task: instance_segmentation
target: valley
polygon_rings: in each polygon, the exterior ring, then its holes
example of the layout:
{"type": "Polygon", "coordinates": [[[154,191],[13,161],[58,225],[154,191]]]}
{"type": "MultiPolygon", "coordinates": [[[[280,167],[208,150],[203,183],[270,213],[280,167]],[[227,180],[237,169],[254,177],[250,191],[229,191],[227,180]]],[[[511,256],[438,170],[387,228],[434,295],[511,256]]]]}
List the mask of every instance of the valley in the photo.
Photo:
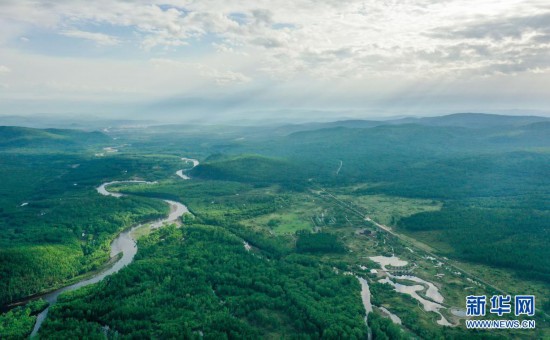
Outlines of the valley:
{"type": "MultiPolygon", "coordinates": [[[[537,135],[510,133],[511,139],[494,141],[495,128],[434,127],[418,124],[384,124],[366,128],[332,127],[285,127],[272,128],[235,128],[232,134],[213,134],[211,128],[175,131],[177,127],[142,128],[143,132],[111,129],[108,134],[61,151],[54,144],[10,141],[1,145],[2,174],[18,173],[7,180],[2,197],[0,266],[5,310],[0,319],[0,331],[16,338],[37,334],[40,338],[118,337],[257,338],[355,338],[390,339],[479,338],[543,338],[548,336],[548,232],[550,183],[546,174],[550,141],[537,135]],[[535,330],[470,331],[465,328],[465,296],[502,294],[536,294],[535,330]],[[29,296],[43,299],[14,308],[13,304],[29,296]],[[116,138],[117,152],[100,154],[116,138]]],[[[511,124],[504,129],[529,131],[531,122],[521,125],[511,124]]],[[[55,132],[70,140],[77,132],[55,132]]],[[[37,131],[39,138],[52,137],[37,131]]]]}
{"type": "Polygon", "coordinates": [[[550,340],[550,3],[543,0],[499,1],[492,0],[322,1],[298,0],[261,1],[111,0],[0,0],[0,340],[128,340],[132,339],[253,340],[550,340]]]}

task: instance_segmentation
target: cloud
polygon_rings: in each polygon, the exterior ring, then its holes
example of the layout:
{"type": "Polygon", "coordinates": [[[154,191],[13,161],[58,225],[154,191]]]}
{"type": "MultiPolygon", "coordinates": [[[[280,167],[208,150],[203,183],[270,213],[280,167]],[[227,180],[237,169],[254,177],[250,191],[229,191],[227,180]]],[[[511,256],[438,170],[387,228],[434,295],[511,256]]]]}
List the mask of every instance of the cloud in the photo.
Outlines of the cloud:
{"type": "Polygon", "coordinates": [[[119,39],[113,36],[101,33],[97,33],[78,30],[63,30],[58,33],[67,37],[78,38],[88,40],[95,42],[99,46],[112,46],[116,45],[120,43],[119,39]]]}
{"type": "Polygon", "coordinates": [[[433,36],[451,39],[488,39],[496,41],[501,41],[507,39],[520,39],[528,34],[535,34],[538,36],[550,36],[550,12],[540,14],[525,16],[519,16],[486,20],[479,23],[473,23],[465,27],[454,27],[440,28],[436,29],[433,36]]]}
{"type": "Polygon", "coordinates": [[[156,58],[151,60],[151,63],[158,68],[165,68],[175,71],[181,70],[189,72],[195,72],[202,77],[212,80],[218,85],[244,84],[250,82],[251,78],[241,73],[229,70],[220,70],[204,64],[198,63],[192,63],[182,62],[175,60],[163,58],[156,58]]]}
{"type": "MultiPolygon", "coordinates": [[[[99,98],[109,90],[141,94],[138,100],[180,93],[205,98],[224,91],[234,94],[247,88],[272,88],[275,96],[285,99],[298,92],[307,94],[288,101],[289,105],[323,105],[335,100],[342,106],[358,106],[402,93],[407,90],[419,88],[429,91],[451,91],[465,83],[484,94],[496,89],[495,84],[513,87],[521,77],[523,90],[550,89],[550,8],[544,0],[508,1],[486,0],[409,0],[405,1],[355,0],[259,0],[251,2],[236,0],[104,0],[88,1],[66,0],[60,1],[8,0],[0,2],[0,49],[13,52],[11,59],[1,58],[0,62],[25,73],[21,78],[9,73],[10,93],[20,96],[39,92],[46,98],[50,90],[59,96],[70,95],[60,90],[65,87],[82,96],[92,93],[99,98]],[[78,45],[81,50],[74,52],[74,45],[59,35],[91,41],[103,49],[78,45]],[[122,43],[126,48],[109,48],[122,43]],[[71,72],[64,72],[69,62],[71,72]],[[494,80],[488,88],[486,79],[494,80]],[[23,45],[21,36],[29,38],[23,45]],[[536,84],[527,80],[537,78],[536,84]]],[[[286,101],[275,98],[270,103],[277,106],[286,101]]]]}
{"type": "Polygon", "coordinates": [[[0,65],[0,75],[2,74],[11,72],[11,69],[6,66],[2,65],[0,65]]]}
{"type": "Polygon", "coordinates": [[[218,85],[241,84],[250,82],[252,79],[248,77],[241,73],[230,71],[220,71],[213,68],[206,66],[202,65],[198,67],[201,71],[201,74],[205,76],[209,77],[215,80],[218,85]]]}
{"type": "Polygon", "coordinates": [[[129,28],[133,30],[136,45],[148,52],[154,52],[158,49],[169,51],[211,40],[218,53],[237,53],[254,56],[254,64],[250,67],[280,80],[306,76],[327,78],[356,77],[370,77],[375,75],[403,73],[409,76],[423,77],[426,73],[443,75],[456,74],[460,70],[486,70],[485,63],[479,60],[482,56],[493,60],[495,64],[502,64],[504,55],[510,56],[509,50],[528,39],[527,46],[549,40],[550,8],[539,0],[517,2],[477,1],[473,7],[468,0],[435,1],[431,0],[401,1],[353,0],[343,1],[323,0],[313,3],[309,0],[260,0],[250,4],[235,0],[220,1],[138,0],[132,2],[99,0],[85,3],[77,1],[44,1],[39,5],[27,0],[0,5],[0,10],[10,13],[15,20],[28,21],[27,11],[41,25],[48,27],[57,26],[60,34],[94,41],[101,46],[117,45],[121,41],[112,35],[82,31],[74,27],[89,25],[129,28]],[[472,46],[460,52],[456,46],[472,46]]]}
{"type": "Polygon", "coordinates": [[[503,17],[497,17],[481,18],[475,21],[459,26],[443,26],[432,30],[427,34],[440,42],[437,48],[437,57],[433,59],[434,62],[446,60],[455,64],[461,63],[463,69],[468,69],[470,74],[476,72],[483,75],[490,75],[495,73],[514,74],[525,72],[532,72],[536,73],[550,69],[550,20],[550,11],[546,13],[533,13],[529,15],[522,14],[518,15],[513,13],[503,17]]]}

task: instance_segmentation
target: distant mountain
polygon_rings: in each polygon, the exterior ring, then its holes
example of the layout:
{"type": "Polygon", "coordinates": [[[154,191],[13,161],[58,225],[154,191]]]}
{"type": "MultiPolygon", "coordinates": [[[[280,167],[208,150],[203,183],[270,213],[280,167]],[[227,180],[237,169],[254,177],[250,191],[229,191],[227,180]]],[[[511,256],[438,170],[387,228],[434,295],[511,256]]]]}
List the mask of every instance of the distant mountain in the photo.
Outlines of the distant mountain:
{"type": "Polygon", "coordinates": [[[251,120],[248,125],[225,123],[216,123],[208,124],[197,121],[185,123],[166,124],[148,120],[130,120],[95,118],[81,118],[61,117],[37,115],[33,116],[0,116],[0,126],[19,126],[35,128],[50,128],[77,129],[87,131],[101,130],[108,133],[118,133],[140,129],[149,133],[184,133],[188,135],[203,135],[207,133],[214,137],[231,138],[265,139],[274,136],[282,136],[301,131],[307,131],[340,127],[357,129],[370,128],[385,125],[415,124],[429,126],[447,126],[477,128],[499,128],[505,126],[521,126],[541,122],[550,122],[550,118],[535,116],[515,116],[479,113],[457,113],[448,115],[433,117],[409,117],[385,120],[374,120],[352,119],[326,122],[293,123],[257,122],[255,126],[251,120]]]}
{"type": "Polygon", "coordinates": [[[404,118],[385,122],[392,125],[399,124],[416,124],[432,126],[451,126],[473,128],[486,128],[508,126],[521,126],[541,122],[550,122],[550,118],[534,116],[513,116],[479,113],[459,113],[434,117],[412,118],[404,118]]]}
{"type": "Polygon", "coordinates": [[[458,127],[437,127],[414,124],[402,124],[398,125],[382,125],[371,128],[358,128],[354,129],[339,127],[316,130],[297,132],[280,141],[285,145],[284,149],[290,152],[294,149],[296,154],[301,154],[303,150],[311,150],[311,154],[318,150],[322,150],[329,158],[332,153],[335,158],[339,155],[347,155],[351,158],[362,156],[372,159],[384,158],[390,154],[398,154],[406,158],[414,154],[418,155],[423,154],[427,156],[435,152],[444,153],[455,151],[464,151],[477,148],[482,137],[475,130],[458,127]]]}
{"type": "Polygon", "coordinates": [[[48,128],[77,129],[87,131],[101,130],[107,128],[143,127],[158,124],[158,122],[151,120],[143,120],[115,119],[101,118],[90,116],[83,118],[76,116],[60,116],[40,115],[35,115],[27,116],[5,115],[0,115],[0,126],[17,126],[43,129],[48,128]]]}
{"type": "Polygon", "coordinates": [[[60,146],[74,146],[107,143],[113,139],[100,132],[86,132],[78,130],[54,129],[39,129],[11,126],[0,126],[0,148],[9,148],[36,147],[38,148],[60,146]]]}
{"type": "Polygon", "coordinates": [[[497,143],[501,145],[511,145],[509,146],[520,145],[526,147],[550,147],[550,121],[546,121],[540,122],[500,130],[488,135],[487,140],[493,143],[497,143]]]}
{"type": "Polygon", "coordinates": [[[341,127],[348,128],[369,128],[379,126],[387,123],[383,121],[363,120],[342,120],[340,121],[317,123],[287,124],[279,126],[274,129],[275,133],[281,135],[295,133],[293,132],[307,131],[323,129],[337,128],[341,127]]]}
{"type": "MultiPolygon", "coordinates": [[[[458,126],[437,126],[416,124],[382,125],[370,128],[352,128],[340,127],[296,132],[289,135],[280,137],[262,145],[261,150],[255,150],[253,145],[248,147],[245,152],[260,152],[277,157],[289,158],[307,168],[308,177],[318,177],[335,176],[341,160],[344,164],[340,172],[341,175],[366,176],[371,180],[383,180],[392,174],[409,168],[414,164],[419,166],[434,159],[463,156],[468,154],[491,153],[504,153],[534,149],[545,149],[550,147],[550,123],[545,121],[524,125],[505,125],[497,128],[493,125],[486,128],[469,128],[458,126]]],[[[515,124],[519,124],[519,120],[512,120],[515,124]]]]}
{"type": "Polygon", "coordinates": [[[287,160],[257,155],[247,155],[233,156],[215,155],[209,158],[191,171],[191,176],[203,178],[222,180],[259,183],[278,182],[285,182],[294,180],[297,178],[303,178],[300,168],[287,160]]]}
{"type": "Polygon", "coordinates": [[[301,131],[290,134],[286,139],[280,141],[286,145],[287,150],[315,147],[328,151],[333,149],[342,154],[353,150],[356,154],[367,152],[374,154],[399,151],[406,154],[422,152],[443,152],[441,153],[488,150],[498,150],[509,151],[509,148],[540,147],[550,147],[550,119],[539,117],[515,117],[484,115],[461,114],[441,117],[418,119],[415,124],[401,120],[400,124],[388,124],[367,128],[355,128],[337,127],[315,130],[301,131]],[[471,128],[465,125],[474,124],[471,128]]]}
{"type": "Polygon", "coordinates": [[[395,125],[414,124],[426,126],[442,126],[472,128],[478,129],[483,128],[491,128],[514,127],[523,126],[535,123],[539,123],[550,122],[550,118],[535,116],[513,116],[477,113],[459,113],[442,116],[415,118],[411,117],[381,121],[373,120],[345,120],[322,123],[289,124],[276,127],[273,131],[276,134],[283,135],[301,131],[306,131],[335,128],[341,127],[358,129],[371,128],[386,125],[395,125]]]}

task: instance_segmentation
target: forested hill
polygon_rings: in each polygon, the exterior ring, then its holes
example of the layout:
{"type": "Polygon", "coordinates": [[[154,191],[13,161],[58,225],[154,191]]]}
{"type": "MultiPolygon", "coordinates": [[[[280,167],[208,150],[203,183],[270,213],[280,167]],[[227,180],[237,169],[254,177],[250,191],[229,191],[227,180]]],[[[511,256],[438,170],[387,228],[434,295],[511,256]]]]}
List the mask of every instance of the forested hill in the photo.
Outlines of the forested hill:
{"type": "Polygon", "coordinates": [[[101,266],[109,259],[109,244],[117,233],[135,223],[150,219],[155,219],[167,213],[167,208],[163,202],[132,197],[118,199],[99,195],[94,188],[103,182],[118,179],[141,178],[155,180],[172,175],[182,162],[179,157],[143,157],[123,152],[103,153],[103,148],[112,144],[112,138],[100,132],[85,132],[77,130],[41,129],[14,127],[0,127],[0,203],[0,306],[27,296],[63,285],[76,276],[101,266]]]}
{"type": "Polygon", "coordinates": [[[412,124],[425,126],[442,127],[459,127],[477,129],[486,129],[491,128],[495,129],[520,127],[536,123],[550,123],[550,118],[535,116],[509,116],[492,114],[476,113],[457,113],[448,115],[433,117],[423,117],[419,118],[411,117],[395,119],[381,120],[363,120],[359,119],[341,120],[332,122],[314,123],[290,124],[279,126],[274,129],[274,134],[285,135],[302,131],[308,131],[337,128],[341,127],[346,128],[360,129],[371,128],[379,126],[412,124]]]}
{"type": "Polygon", "coordinates": [[[225,147],[226,155],[209,158],[193,171],[192,175],[205,178],[253,182],[291,182],[295,185],[304,185],[311,179],[328,184],[342,184],[368,181],[384,183],[376,190],[386,190],[394,194],[435,198],[496,195],[517,195],[549,185],[544,174],[550,159],[550,154],[544,151],[550,149],[550,122],[537,122],[517,126],[519,119],[512,119],[513,124],[502,127],[472,128],[410,124],[377,126],[370,128],[353,128],[337,127],[326,129],[296,132],[286,136],[276,137],[264,142],[240,141],[229,148],[225,147]]]}
{"type": "Polygon", "coordinates": [[[506,127],[514,126],[517,127],[542,122],[550,122],[550,118],[535,116],[513,116],[478,113],[457,113],[448,115],[434,117],[412,118],[406,118],[389,121],[390,124],[400,124],[411,123],[432,126],[451,126],[473,128],[483,128],[506,127]]]}
{"type": "MultiPolygon", "coordinates": [[[[254,153],[277,158],[292,163],[298,170],[285,173],[285,178],[292,177],[296,180],[313,178],[326,183],[334,182],[341,183],[363,181],[388,182],[398,181],[405,182],[415,177],[431,181],[445,180],[449,183],[457,178],[459,183],[470,177],[475,177],[477,173],[498,173],[504,171],[509,175],[517,177],[519,173],[542,171],[541,166],[548,162],[549,154],[543,151],[550,148],[550,122],[539,122],[521,126],[511,125],[504,127],[476,128],[429,126],[414,124],[386,125],[369,128],[351,128],[339,127],[317,130],[296,132],[286,136],[273,138],[265,142],[243,142],[235,143],[226,152],[234,155],[254,153]],[[511,172],[522,158],[532,163],[533,167],[520,172],[511,172]],[[344,164],[337,175],[341,160],[344,164]],[[453,179],[446,178],[448,173],[453,179]]],[[[248,169],[245,177],[249,178],[264,175],[256,173],[253,167],[248,169]]]]}
{"type": "MultiPolygon", "coordinates": [[[[324,129],[296,132],[264,142],[239,142],[223,156],[204,162],[194,175],[201,177],[261,184],[270,181],[299,190],[319,186],[332,190],[349,190],[341,188],[356,188],[350,194],[355,196],[380,195],[438,200],[444,204],[441,212],[426,212],[401,221],[395,226],[412,233],[422,233],[428,243],[439,242],[447,246],[446,255],[514,270],[529,277],[549,281],[547,239],[543,224],[550,214],[547,203],[550,198],[550,178],[547,173],[550,162],[550,123],[543,119],[517,117],[504,120],[504,124],[489,124],[492,118],[467,115],[461,118],[486,120],[485,126],[464,127],[458,126],[435,126],[415,124],[383,125],[366,128],[335,127],[324,129]],[[524,250],[524,254],[518,257],[512,248],[517,246],[524,250]],[[263,156],[238,156],[252,153],[263,156]],[[487,216],[482,222],[479,216],[487,216]]],[[[451,120],[460,121],[461,116],[455,116],[451,120]]]]}
{"type": "Polygon", "coordinates": [[[441,152],[466,151],[481,152],[485,150],[507,150],[511,145],[517,149],[530,146],[545,147],[550,147],[550,121],[543,121],[522,125],[491,126],[483,128],[478,127],[470,128],[455,126],[432,126],[416,124],[382,125],[370,128],[350,128],[340,127],[292,133],[280,142],[298,148],[302,146],[321,145],[329,145],[334,148],[351,146],[354,151],[361,147],[371,150],[390,151],[400,150],[405,151],[424,150],[432,152],[443,151],[441,152]],[[385,148],[381,150],[377,148],[385,148]]]}
{"type": "Polygon", "coordinates": [[[101,132],[86,132],[78,130],[56,129],[39,129],[10,126],[0,126],[0,148],[20,148],[25,147],[42,148],[58,146],[87,146],[94,144],[108,143],[112,139],[101,132]]]}
{"type": "Polygon", "coordinates": [[[219,155],[210,158],[192,170],[191,175],[207,179],[211,179],[235,181],[261,184],[278,183],[288,186],[302,186],[301,183],[305,181],[307,175],[302,164],[296,164],[288,160],[252,154],[248,155],[230,156],[219,155]]]}

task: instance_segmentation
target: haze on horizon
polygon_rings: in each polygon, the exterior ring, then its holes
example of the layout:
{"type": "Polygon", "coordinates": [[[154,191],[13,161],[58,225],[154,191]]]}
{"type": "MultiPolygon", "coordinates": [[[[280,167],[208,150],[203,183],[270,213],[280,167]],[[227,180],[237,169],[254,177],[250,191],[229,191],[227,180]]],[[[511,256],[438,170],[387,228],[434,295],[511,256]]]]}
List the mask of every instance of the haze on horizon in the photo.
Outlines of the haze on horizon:
{"type": "Polygon", "coordinates": [[[287,0],[269,1],[121,1],[49,1],[5,0],[0,2],[0,115],[49,114],[149,119],[235,119],[241,117],[263,119],[299,116],[303,119],[323,118],[378,117],[401,115],[429,115],[459,112],[480,112],[548,115],[550,111],[550,4],[546,1],[440,0],[382,1],[287,0]]]}

